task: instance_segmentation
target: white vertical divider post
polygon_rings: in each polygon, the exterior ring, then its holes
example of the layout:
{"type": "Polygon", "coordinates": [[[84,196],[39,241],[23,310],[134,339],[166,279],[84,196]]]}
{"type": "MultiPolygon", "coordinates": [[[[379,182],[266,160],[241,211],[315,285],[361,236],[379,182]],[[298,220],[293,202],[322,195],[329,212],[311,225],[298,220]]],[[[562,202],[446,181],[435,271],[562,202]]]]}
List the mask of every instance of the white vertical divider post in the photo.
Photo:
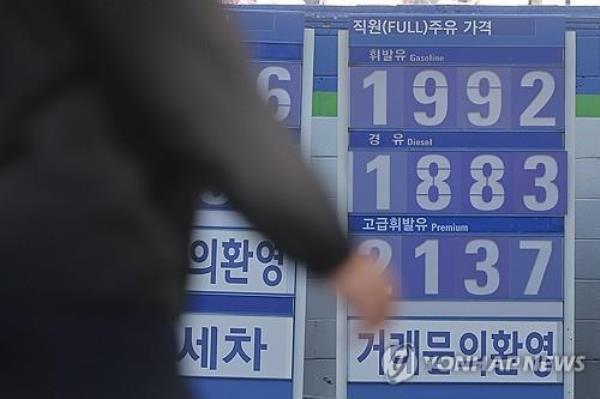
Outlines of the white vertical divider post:
{"type": "MultiPolygon", "coordinates": [[[[565,239],[564,270],[564,314],[563,345],[564,355],[575,355],[575,135],[576,99],[576,32],[570,30],[566,33],[565,50],[565,148],[567,152],[568,184],[568,197],[567,214],[565,218],[565,226],[564,235],[565,239]]],[[[564,372],[564,399],[574,399],[575,393],[574,371],[564,372]]]]}
{"type": "MultiPolygon", "coordinates": [[[[338,80],[337,103],[338,112],[337,119],[337,208],[340,221],[343,229],[347,231],[348,209],[348,138],[349,116],[349,32],[341,29],[338,33],[338,80]]],[[[347,339],[348,335],[347,326],[347,305],[338,294],[337,305],[336,330],[337,339],[336,344],[336,399],[347,399],[347,339]]]]}
{"type": "MultiPolygon", "coordinates": [[[[305,265],[297,265],[296,270],[296,282],[294,315],[294,341],[293,364],[293,399],[302,399],[304,390],[304,368],[305,346],[306,314],[306,284],[307,274],[305,265]]],[[[302,72],[302,93],[301,116],[300,150],[305,161],[309,166],[311,157],[312,113],[313,83],[314,61],[315,35],[314,29],[305,29],[304,34],[302,72]]]]}

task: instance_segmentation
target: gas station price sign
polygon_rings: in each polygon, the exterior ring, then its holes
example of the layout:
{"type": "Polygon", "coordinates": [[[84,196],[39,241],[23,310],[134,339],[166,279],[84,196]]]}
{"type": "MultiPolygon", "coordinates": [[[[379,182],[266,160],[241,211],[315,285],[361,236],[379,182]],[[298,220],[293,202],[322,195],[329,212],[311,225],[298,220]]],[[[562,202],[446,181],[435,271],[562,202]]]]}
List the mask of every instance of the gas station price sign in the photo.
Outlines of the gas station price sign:
{"type": "MultiPolygon", "coordinates": [[[[177,357],[179,369],[192,396],[210,399],[231,398],[241,394],[248,399],[269,397],[301,399],[303,381],[306,272],[271,240],[263,236],[241,215],[234,209],[223,193],[207,192],[202,195],[190,239],[189,252],[190,263],[185,306],[177,331],[179,341],[177,357]]],[[[311,133],[305,122],[312,108],[310,98],[302,94],[312,91],[312,68],[314,49],[314,32],[305,30],[304,14],[298,12],[247,10],[229,10],[229,19],[241,30],[243,43],[251,57],[250,64],[258,93],[271,108],[275,119],[287,128],[301,148],[302,138],[311,133]]]]}
{"type": "Polygon", "coordinates": [[[565,240],[564,229],[569,202],[568,175],[569,154],[565,148],[566,105],[565,100],[565,26],[562,17],[544,16],[476,15],[385,15],[356,15],[350,20],[348,50],[341,62],[347,65],[345,84],[349,99],[346,136],[347,184],[348,233],[362,253],[375,255],[388,269],[398,303],[385,326],[376,333],[361,330],[360,315],[346,311],[347,323],[338,329],[347,345],[344,364],[337,363],[346,379],[341,386],[348,399],[368,397],[396,398],[402,395],[413,398],[504,397],[508,395],[563,399],[563,373],[559,370],[503,370],[485,367],[490,358],[550,358],[563,354],[565,240]],[[385,372],[385,351],[394,346],[414,351],[418,363],[410,379],[396,385],[389,384],[385,372]],[[476,355],[480,368],[474,372],[440,370],[422,361],[436,354],[454,359],[476,355]]]}

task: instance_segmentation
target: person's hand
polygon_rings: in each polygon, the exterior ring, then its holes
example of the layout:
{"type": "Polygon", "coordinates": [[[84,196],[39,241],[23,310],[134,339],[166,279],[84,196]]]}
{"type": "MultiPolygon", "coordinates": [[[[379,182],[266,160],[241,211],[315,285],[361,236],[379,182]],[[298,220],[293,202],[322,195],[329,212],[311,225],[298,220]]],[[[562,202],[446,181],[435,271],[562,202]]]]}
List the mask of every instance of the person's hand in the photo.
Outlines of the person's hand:
{"type": "Polygon", "coordinates": [[[389,312],[390,305],[391,289],[390,283],[385,279],[386,274],[383,271],[384,267],[376,262],[371,256],[365,256],[354,252],[340,267],[333,276],[332,281],[334,288],[343,296],[350,306],[356,310],[361,317],[363,317],[367,327],[372,328],[377,326],[383,323],[384,319],[389,312]]]}

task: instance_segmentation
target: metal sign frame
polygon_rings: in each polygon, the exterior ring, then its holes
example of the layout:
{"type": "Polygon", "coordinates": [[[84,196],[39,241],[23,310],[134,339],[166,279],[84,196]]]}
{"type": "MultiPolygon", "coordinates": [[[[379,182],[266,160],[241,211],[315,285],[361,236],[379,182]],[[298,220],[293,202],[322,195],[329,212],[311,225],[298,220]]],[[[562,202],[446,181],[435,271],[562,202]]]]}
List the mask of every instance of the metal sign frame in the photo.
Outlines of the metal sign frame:
{"type": "MultiPolygon", "coordinates": [[[[305,265],[297,264],[296,271],[296,284],[294,330],[293,371],[293,399],[303,399],[304,381],[305,334],[306,328],[306,295],[307,273],[305,265]]],[[[307,164],[310,162],[311,151],[312,123],[312,98],[314,66],[315,33],[314,29],[304,29],[304,40],[302,70],[302,98],[301,121],[301,152],[307,164]]]]}
{"type": "MultiPolygon", "coordinates": [[[[575,350],[575,147],[576,89],[576,32],[568,31],[565,36],[565,147],[568,157],[568,195],[567,214],[565,218],[564,245],[564,297],[563,302],[564,306],[563,327],[563,354],[568,355],[576,355],[575,350]]],[[[564,399],[575,399],[575,387],[574,372],[564,373],[563,379],[564,399]]]]}

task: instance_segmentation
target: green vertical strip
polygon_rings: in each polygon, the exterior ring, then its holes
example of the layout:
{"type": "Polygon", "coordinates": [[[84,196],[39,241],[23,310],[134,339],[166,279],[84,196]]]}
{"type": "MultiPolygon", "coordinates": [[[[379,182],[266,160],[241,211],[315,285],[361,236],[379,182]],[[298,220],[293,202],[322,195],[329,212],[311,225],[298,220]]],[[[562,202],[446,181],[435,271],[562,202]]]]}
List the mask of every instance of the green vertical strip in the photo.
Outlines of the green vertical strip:
{"type": "Polygon", "coordinates": [[[314,117],[333,117],[337,116],[337,92],[315,91],[313,93],[313,108],[312,113],[314,117]]]}
{"type": "Polygon", "coordinates": [[[600,94],[581,94],[576,96],[576,117],[600,117],[600,94]]]}

